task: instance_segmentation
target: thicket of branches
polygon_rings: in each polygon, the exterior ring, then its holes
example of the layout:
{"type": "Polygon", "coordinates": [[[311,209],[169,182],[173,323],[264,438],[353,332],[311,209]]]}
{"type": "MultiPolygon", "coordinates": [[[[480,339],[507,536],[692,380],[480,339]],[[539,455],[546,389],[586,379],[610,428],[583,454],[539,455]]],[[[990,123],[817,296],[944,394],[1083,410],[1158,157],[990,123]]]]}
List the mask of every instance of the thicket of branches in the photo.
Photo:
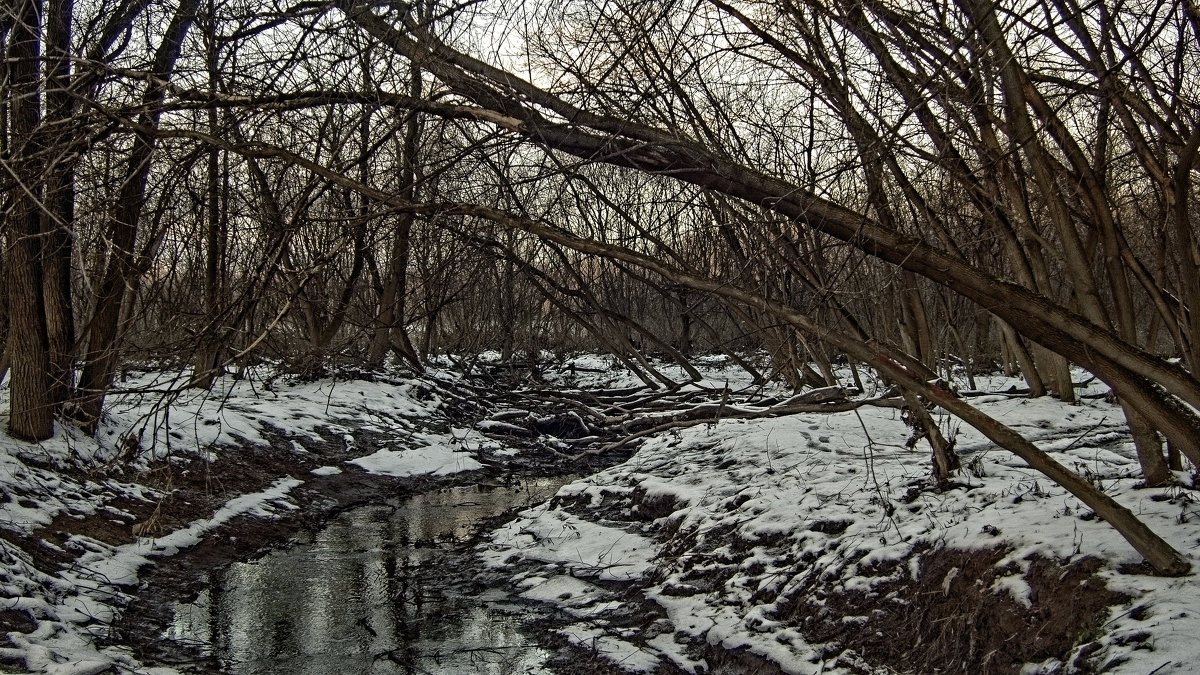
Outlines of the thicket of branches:
{"type": "MultiPolygon", "coordinates": [[[[1091,503],[1163,573],[1183,572],[1184,560],[1119,506],[1029,443],[947,391],[937,377],[1000,367],[1025,377],[1031,394],[1074,399],[1070,363],[1082,366],[1110,385],[1124,408],[1148,485],[1164,485],[1185,458],[1200,465],[1200,261],[1193,175],[1200,166],[1200,13],[1192,0],[855,2],[693,0],[472,2],[246,2],[242,0],[12,0],[1,11],[4,264],[4,364],[11,370],[9,434],[33,441],[51,436],[57,415],[94,431],[121,363],[152,356],[190,367],[192,387],[258,359],[348,359],[376,367],[392,356],[418,372],[433,354],[497,349],[504,358],[533,358],[542,350],[603,349],[617,356],[652,386],[673,384],[644,357],[651,352],[686,366],[696,352],[725,351],[757,378],[783,378],[797,390],[834,384],[833,363],[844,360],[893,382],[916,408],[937,403],[1091,503]]],[[[955,460],[934,433],[935,478],[944,482],[955,460]]]]}

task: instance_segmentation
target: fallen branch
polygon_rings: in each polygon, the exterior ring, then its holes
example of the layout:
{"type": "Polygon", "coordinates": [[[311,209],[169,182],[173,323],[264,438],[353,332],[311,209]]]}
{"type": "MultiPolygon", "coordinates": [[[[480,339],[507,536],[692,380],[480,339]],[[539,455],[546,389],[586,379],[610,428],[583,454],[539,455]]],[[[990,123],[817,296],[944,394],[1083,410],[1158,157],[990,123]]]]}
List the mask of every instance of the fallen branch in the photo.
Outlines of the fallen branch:
{"type": "Polygon", "coordinates": [[[714,424],[723,420],[769,418],[804,413],[826,414],[850,411],[865,406],[900,408],[906,404],[902,398],[884,398],[853,400],[845,399],[823,403],[787,403],[771,407],[754,409],[720,404],[707,404],[676,415],[641,418],[622,427],[624,431],[633,432],[614,442],[579,453],[578,457],[603,453],[618,449],[637,439],[667,431],[705,424],[714,424]]]}

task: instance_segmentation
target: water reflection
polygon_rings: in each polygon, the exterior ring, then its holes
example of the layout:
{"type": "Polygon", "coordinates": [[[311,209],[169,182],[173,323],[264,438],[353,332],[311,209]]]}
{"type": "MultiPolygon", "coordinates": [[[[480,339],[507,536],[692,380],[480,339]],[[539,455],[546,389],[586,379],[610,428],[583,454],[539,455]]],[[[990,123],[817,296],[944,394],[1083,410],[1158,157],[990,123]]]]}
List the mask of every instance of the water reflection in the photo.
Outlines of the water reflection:
{"type": "Polygon", "coordinates": [[[211,576],[209,588],[194,603],[178,605],[166,637],[196,645],[219,658],[224,668],[236,673],[427,673],[537,673],[547,654],[516,630],[518,621],[503,608],[502,598],[467,598],[456,593],[453,570],[445,563],[448,550],[468,539],[486,518],[547,499],[570,478],[532,479],[511,486],[454,488],[417,496],[398,505],[366,506],[341,515],[313,537],[312,541],[249,563],[239,563],[211,576]]]}

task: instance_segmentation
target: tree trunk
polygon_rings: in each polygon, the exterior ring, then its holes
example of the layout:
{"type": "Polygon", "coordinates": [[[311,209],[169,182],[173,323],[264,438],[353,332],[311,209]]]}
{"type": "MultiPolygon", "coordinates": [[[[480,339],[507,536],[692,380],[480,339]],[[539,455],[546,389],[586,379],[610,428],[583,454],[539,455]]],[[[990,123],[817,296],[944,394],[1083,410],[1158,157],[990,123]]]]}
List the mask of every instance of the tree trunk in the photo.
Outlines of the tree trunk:
{"type": "MultiPolygon", "coordinates": [[[[95,309],[90,323],[84,367],[74,414],[87,433],[94,433],[100,420],[105,395],[112,383],[119,362],[120,322],[126,286],[136,268],[134,252],[140,216],[146,197],[146,192],[156,141],[152,134],[137,132],[109,226],[110,252],[108,264],[96,291],[95,309]]],[[[179,5],[155,54],[152,71],[164,82],[170,79],[185,36],[195,18],[199,0],[182,0],[179,5]]],[[[150,112],[143,114],[139,120],[143,128],[153,129],[157,127],[160,114],[159,105],[165,96],[166,88],[163,84],[155,83],[148,86],[143,102],[150,112]]]]}
{"type": "MultiPolygon", "coordinates": [[[[374,325],[374,331],[368,354],[368,363],[377,367],[381,365],[389,351],[395,350],[417,373],[424,372],[424,367],[411,342],[406,326],[408,271],[411,252],[411,241],[414,218],[412,212],[400,213],[396,230],[393,234],[389,268],[374,325]]],[[[400,150],[398,173],[399,181],[399,193],[406,201],[415,202],[418,187],[421,120],[416,110],[409,110],[404,123],[404,133],[400,150]]],[[[409,68],[409,94],[413,100],[420,100],[423,94],[423,70],[414,59],[409,68]]],[[[367,58],[362,65],[364,84],[370,86],[370,64],[367,58]]],[[[429,4],[423,1],[418,12],[422,18],[428,15],[429,4]]],[[[362,144],[365,148],[368,128],[364,119],[362,144]]],[[[368,164],[364,156],[364,170],[368,164]]]]}
{"type": "MultiPolygon", "coordinates": [[[[205,264],[205,277],[203,295],[205,315],[204,324],[198,334],[199,343],[195,347],[193,374],[190,386],[210,390],[221,369],[222,351],[217,323],[222,300],[222,277],[225,241],[221,169],[221,149],[210,148],[207,159],[207,192],[206,217],[204,222],[205,264]]],[[[217,40],[214,0],[208,0],[206,11],[206,55],[209,89],[214,92],[220,91],[217,71],[219,52],[217,40]]],[[[215,137],[220,131],[216,109],[209,109],[207,113],[208,132],[215,137]]]]}
{"type": "Polygon", "coordinates": [[[1002,320],[998,320],[1001,330],[1003,339],[1010,353],[1017,362],[1022,375],[1030,389],[1030,396],[1037,397],[1045,395],[1046,390],[1040,375],[1040,372],[1034,360],[1012,327],[1002,320]]]}
{"type": "Polygon", "coordinates": [[[45,196],[38,188],[46,165],[37,155],[41,149],[35,136],[41,117],[38,81],[41,52],[38,30],[40,22],[38,3],[34,0],[16,0],[14,23],[9,36],[9,54],[11,84],[9,149],[21,178],[21,186],[13,190],[6,231],[9,328],[8,351],[11,363],[9,434],[17,438],[30,441],[41,441],[53,435],[54,409],[51,387],[48,335],[44,301],[44,279],[42,263],[42,214],[40,202],[45,196]]]}
{"type": "Polygon", "coordinates": [[[906,271],[901,273],[901,279],[903,284],[902,293],[902,302],[904,321],[911,329],[915,346],[917,351],[912,355],[924,363],[936,373],[938,369],[937,356],[934,346],[925,305],[917,286],[916,275],[906,271]]]}
{"type": "MultiPolygon", "coordinates": [[[[43,300],[45,305],[51,402],[57,408],[67,402],[73,392],[74,363],[76,343],[74,312],[72,298],[72,260],[74,243],[75,197],[75,158],[65,156],[56,152],[54,162],[45,170],[45,211],[42,228],[44,233],[43,264],[43,300]]],[[[49,128],[67,122],[73,114],[75,105],[70,89],[71,73],[70,58],[71,48],[73,0],[49,0],[46,31],[47,50],[45,70],[46,92],[46,124],[49,128]]]]}
{"type": "Polygon", "coordinates": [[[676,294],[676,299],[680,309],[679,317],[680,325],[678,351],[686,357],[691,356],[693,347],[693,342],[692,331],[693,321],[692,312],[688,302],[688,296],[683,292],[679,290],[676,294]]]}
{"type": "Polygon", "coordinates": [[[960,462],[952,447],[942,434],[936,422],[919,396],[905,387],[901,387],[902,394],[907,406],[915,430],[924,437],[931,449],[931,461],[933,478],[939,488],[943,488],[948,484],[950,475],[960,467],[960,462]]]}
{"type": "Polygon", "coordinates": [[[1167,484],[1171,481],[1170,469],[1164,457],[1162,449],[1162,443],[1156,431],[1148,420],[1134,409],[1123,405],[1123,409],[1134,441],[1135,447],[1143,475],[1144,483],[1147,487],[1155,487],[1167,484]]]}

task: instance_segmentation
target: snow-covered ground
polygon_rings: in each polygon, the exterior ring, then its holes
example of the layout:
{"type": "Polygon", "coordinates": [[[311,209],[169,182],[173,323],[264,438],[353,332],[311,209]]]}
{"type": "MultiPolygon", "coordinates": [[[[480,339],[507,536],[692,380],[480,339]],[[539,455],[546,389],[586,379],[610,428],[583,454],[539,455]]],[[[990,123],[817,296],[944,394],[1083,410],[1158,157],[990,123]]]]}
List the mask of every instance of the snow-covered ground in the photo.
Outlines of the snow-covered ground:
{"type": "MultiPolygon", "coordinates": [[[[881,666],[869,643],[906,640],[923,649],[970,636],[963,653],[976,651],[972,630],[930,635],[930,626],[978,621],[982,601],[1028,630],[1011,634],[1011,640],[1033,640],[1093,597],[1100,581],[1116,593],[1063,662],[1043,659],[1025,666],[1030,673],[1090,669],[1116,673],[1189,672],[1200,655],[1200,595],[1195,576],[1157,579],[1133,567],[1141,560],[1124,540],[1065,492],[955,419],[939,418],[966,466],[944,493],[930,490],[928,450],[903,447],[909,431],[893,408],[863,407],[854,412],[703,423],[648,437],[628,461],[565,486],[548,505],[529,510],[485,538],[479,556],[527,599],[562,608],[562,637],[637,672],[669,661],[689,672],[713,668],[723,652],[766,658],[789,672],[864,672],[881,666]],[[1046,575],[1053,581],[1080,589],[1048,593],[1046,575]]],[[[282,517],[298,508],[289,495],[305,482],[360,469],[395,476],[477,470],[483,449],[493,462],[511,452],[482,432],[447,420],[440,383],[460,377],[446,368],[425,378],[300,382],[282,378],[222,379],[211,392],[184,391],[164,407],[165,376],[143,372],[123,383],[95,440],[62,426],[51,441],[27,445],[0,435],[0,620],[20,612],[34,618],[32,630],[12,631],[0,645],[0,662],[48,673],[171,672],[142,666],[123,648],[96,646],[114,616],[137,589],[143,565],[193,546],[216,527],[240,515],[282,517]],[[355,451],[333,463],[317,462],[301,443],[291,443],[310,468],[281,475],[168,533],[122,505],[159,503],[167,494],[135,474],[164,462],[235,461],[239,446],[305,438],[355,451]],[[74,561],[62,570],[37,569],[29,552],[30,534],[57,521],[103,517],[140,537],[117,546],[77,534],[66,540],[61,557],[74,561]]],[[[1096,397],[1069,406],[1050,398],[1031,400],[1002,394],[1019,381],[981,377],[980,389],[996,393],[971,400],[1104,489],[1200,567],[1200,517],[1190,488],[1135,489],[1137,465],[1119,408],[1096,397]]],[[[605,357],[587,356],[547,370],[547,377],[563,388],[639,386],[640,382],[605,357]]],[[[702,364],[705,381],[684,386],[680,393],[750,389],[749,377],[715,357],[702,364]]],[[[662,366],[663,373],[686,382],[679,370],[662,366]]],[[[1082,393],[1103,393],[1095,383],[1082,393]]]]}
{"type": "MultiPolygon", "coordinates": [[[[923,442],[915,451],[903,447],[908,431],[895,409],[865,407],[853,412],[720,422],[663,434],[646,441],[629,461],[564,486],[552,504],[530,510],[494,533],[479,552],[490,565],[508,574],[525,597],[559,606],[573,620],[559,629],[566,639],[632,670],[651,670],[666,660],[690,672],[705,672],[705,646],[747,651],[769,659],[791,673],[891,671],[867,654],[865,659],[831,625],[841,623],[853,630],[891,631],[914,647],[935,639],[908,608],[920,593],[1013,601],[996,605],[1032,625],[1055,622],[1083,591],[1063,590],[1067,608],[1045,608],[1048,593],[1030,584],[1049,559],[1063,571],[1051,582],[1080,583],[1067,570],[1100,568],[1089,582],[1129,596],[1104,611],[1066,660],[1045,659],[1023,666],[1028,673],[1097,670],[1114,673],[1193,672],[1200,655],[1200,588],[1195,577],[1163,578],[1128,572],[1142,559],[1121,537],[1073,497],[969,428],[943,416],[941,423],[968,468],[955,477],[960,486],[940,493],[928,489],[929,455],[923,442]],[[985,558],[991,569],[958,576],[968,567],[935,562],[985,558]],[[629,612],[661,614],[653,626],[630,629],[629,612]],[[860,611],[839,617],[838,609],[854,605],[860,611]],[[901,615],[919,624],[898,626],[901,615]],[[629,585],[641,591],[631,600],[629,585]]],[[[1095,398],[1068,405],[1051,398],[1025,399],[996,394],[971,401],[1091,480],[1141,518],[1200,568],[1200,514],[1188,488],[1136,489],[1137,462],[1118,407],[1095,398]]],[[[995,376],[981,380],[980,389],[999,393],[1018,383],[995,376]]],[[[977,621],[978,610],[964,606],[937,621],[977,621]]],[[[1038,636],[1014,633],[1007,639],[1033,641],[1038,636]]],[[[968,643],[958,644],[966,671],[968,643]]],[[[1104,391],[1094,384],[1084,394],[1104,391]]]]}

